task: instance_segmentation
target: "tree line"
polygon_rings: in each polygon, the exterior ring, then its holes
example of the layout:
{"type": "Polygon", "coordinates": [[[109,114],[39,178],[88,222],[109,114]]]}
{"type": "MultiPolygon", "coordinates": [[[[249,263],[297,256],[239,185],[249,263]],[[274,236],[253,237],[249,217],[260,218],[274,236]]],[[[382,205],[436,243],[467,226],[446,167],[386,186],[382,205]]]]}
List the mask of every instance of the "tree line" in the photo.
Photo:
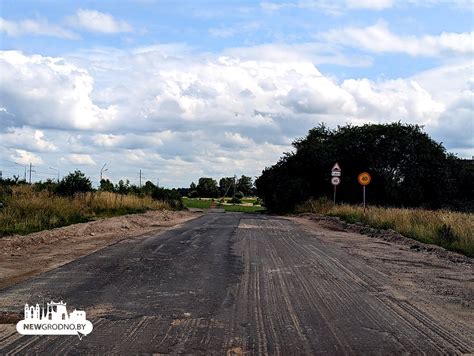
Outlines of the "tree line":
{"type": "Polygon", "coordinates": [[[244,175],[243,174],[240,178],[226,177],[221,178],[218,184],[215,179],[207,177],[200,177],[197,184],[192,182],[187,193],[188,197],[204,197],[208,198],[231,197],[235,196],[240,199],[245,196],[251,196],[255,194],[255,190],[252,178],[244,175]]]}
{"type": "MultiPolygon", "coordinates": [[[[130,184],[129,180],[120,180],[115,184],[108,179],[101,179],[98,189],[93,189],[92,180],[79,170],[70,173],[59,181],[49,179],[45,181],[36,182],[31,184],[35,190],[41,191],[46,190],[52,194],[68,197],[72,197],[77,194],[96,191],[99,192],[110,192],[123,195],[132,194],[139,196],[151,196],[153,199],[166,201],[174,208],[182,208],[181,195],[177,189],[169,189],[157,186],[150,181],[146,181],[144,185],[140,186],[130,184]]],[[[10,186],[25,184],[30,184],[25,181],[15,177],[12,179],[0,179],[1,197],[10,194],[10,186]]]]}
{"type": "Polygon", "coordinates": [[[372,181],[367,188],[367,202],[374,205],[406,207],[421,207],[431,209],[447,208],[457,210],[474,211],[474,165],[472,160],[464,160],[448,153],[441,143],[436,142],[427,135],[420,126],[397,123],[356,126],[347,125],[331,130],[323,124],[310,130],[307,136],[293,142],[294,151],[284,154],[275,165],[265,168],[255,182],[257,195],[264,200],[267,209],[278,212],[287,212],[292,210],[299,204],[311,198],[325,197],[332,200],[333,188],[330,182],[332,165],[338,162],[342,170],[341,182],[337,189],[338,201],[354,204],[360,203],[362,198],[362,189],[357,180],[358,173],[366,171],[372,175],[372,181]]]}

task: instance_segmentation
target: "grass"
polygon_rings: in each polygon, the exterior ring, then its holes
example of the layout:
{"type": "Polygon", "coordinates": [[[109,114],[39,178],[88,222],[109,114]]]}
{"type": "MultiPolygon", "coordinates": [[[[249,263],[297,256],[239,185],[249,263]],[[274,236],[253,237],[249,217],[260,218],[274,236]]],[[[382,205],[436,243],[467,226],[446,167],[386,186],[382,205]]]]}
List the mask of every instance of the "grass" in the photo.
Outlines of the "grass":
{"type": "MultiPolygon", "coordinates": [[[[217,204],[217,207],[225,209],[225,211],[230,212],[236,212],[257,213],[262,212],[266,210],[265,208],[259,205],[241,205],[237,204],[233,205],[229,204],[225,204],[219,205],[217,200],[213,203],[217,204]]],[[[210,199],[203,199],[183,197],[182,201],[185,207],[190,208],[205,209],[209,209],[213,201],[210,199]]],[[[258,201],[254,198],[246,198],[242,199],[242,203],[250,203],[254,204],[258,201]]]]}
{"type": "Polygon", "coordinates": [[[0,210],[0,236],[10,235],[15,233],[24,234],[92,220],[101,217],[108,217],[132,213],[139,213],[151,210],[169,209],[166,203],[154,200],[150,197],[140,197],[133,195],[123,195],[107,192],[94,192],[77,195],[73,198],[62,197],[54,195],[46,191],[36,192],[29,186],[12,187],[12,195],[6,199],[4,208],[0,210]]]}
{"type": "Polygon", "coordinates": [[[337,216],[350,223],[359,222],[380,229],[392,229],[403,235],[425,243],[439,245],[447,249],[461,253],[474,258],[474,214],[455,212],[443,210],[431,211],[432,210],[371,207],[364,213],[363,208],[358,206],[346,205],[334,205],[330,203],[322,201],[308,201],[297,208],[298,212],[312,212],[332,216],[337,216]]]}

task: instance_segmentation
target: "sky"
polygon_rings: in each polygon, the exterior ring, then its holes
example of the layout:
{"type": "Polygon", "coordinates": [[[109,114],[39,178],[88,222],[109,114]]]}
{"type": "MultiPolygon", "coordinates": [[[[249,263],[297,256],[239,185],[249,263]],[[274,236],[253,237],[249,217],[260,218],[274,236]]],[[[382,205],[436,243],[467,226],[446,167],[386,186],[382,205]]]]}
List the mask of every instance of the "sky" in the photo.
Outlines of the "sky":
{"type": "Polygon", "coordinates": [[[474,154],[474,3],[470,1],[404,0],[354,0],[220,1],[104,0],[100,1],[2,0],[0,4],[0,169],[4,177],[23,176],[27,165],[33,164],[32,181],[45,180],[79,169],[97,183],[104,164],[103,176],[115,182],[122,178],[138,185],[140,170],[143,178],[166,187],[185,187],[202,176],[217,178],[236,175],[259,176],[263,169],[276,163],[284,152],[290,152],[293,140],[306,136],[309,129],[322,123],[332,128],[347,124],[398,122],[422,125],[428,134],[460,158],[471,158],[474,154]]]}

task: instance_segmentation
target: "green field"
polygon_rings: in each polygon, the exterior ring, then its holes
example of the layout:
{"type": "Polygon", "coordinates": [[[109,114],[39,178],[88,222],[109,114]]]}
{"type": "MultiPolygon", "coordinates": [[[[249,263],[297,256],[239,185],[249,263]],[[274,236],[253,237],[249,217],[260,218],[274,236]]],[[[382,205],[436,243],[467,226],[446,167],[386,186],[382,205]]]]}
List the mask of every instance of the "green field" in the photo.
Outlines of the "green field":
{"type": "MultiPolygon", "coordinates": [[[[224,211],[231,212],[261,213],[267,209],[259,205],[254,205],[248,206],[236,204],[235,205],[225,204],[220,205],[216,199],[217,208],[222,208],[226,210],[224,211]]],[[[205,209],[209,209],[213,201],[210,199],[204,199],[183,197],[182,200],[185,207],[190,208],[205,209]]],[[[253,204],[258,201],[254,198],[243,198],[242,201],[244,203],[249,203],[253,204]]]]}

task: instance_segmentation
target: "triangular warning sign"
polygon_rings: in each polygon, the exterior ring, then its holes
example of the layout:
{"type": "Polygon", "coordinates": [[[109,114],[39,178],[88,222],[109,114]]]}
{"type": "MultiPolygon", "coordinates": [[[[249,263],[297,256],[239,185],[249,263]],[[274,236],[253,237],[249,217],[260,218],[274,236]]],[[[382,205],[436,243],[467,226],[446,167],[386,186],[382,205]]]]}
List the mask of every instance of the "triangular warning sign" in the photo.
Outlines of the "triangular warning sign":
{"type": "Polygon", "coordinates": [[[339,163],[335,163],[335,164],[332,169],[332,171],[341,171],[341,169],[339,165],[337,164],[339,163]]]}

